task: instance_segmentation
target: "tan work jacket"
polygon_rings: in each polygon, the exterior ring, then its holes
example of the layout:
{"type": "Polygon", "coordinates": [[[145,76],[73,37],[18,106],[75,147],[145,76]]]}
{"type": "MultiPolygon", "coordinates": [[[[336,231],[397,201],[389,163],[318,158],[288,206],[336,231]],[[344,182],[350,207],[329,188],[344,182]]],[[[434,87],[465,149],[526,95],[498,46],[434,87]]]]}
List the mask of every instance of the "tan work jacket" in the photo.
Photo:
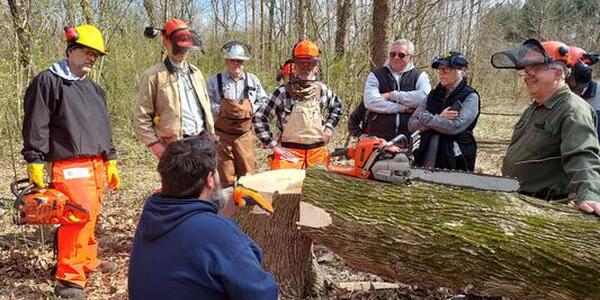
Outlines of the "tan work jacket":
{"type": "MultiPolygon", "coordinates": [[[[183,127],[182,108],[177,76],[174,68],[168,59],[156,64],[144,72],[140,83],[137,104],[134,109],[134,124],[136,135],[147,147],[160,141],[167,144],[181,138],[183,134],[183,127]]],[[[199,100],[204,116],[204,129],[210,133],[214,133],[214,123],[207,94],[204,77],[198,68],[188,63],[193,86],[199,100]]]]}

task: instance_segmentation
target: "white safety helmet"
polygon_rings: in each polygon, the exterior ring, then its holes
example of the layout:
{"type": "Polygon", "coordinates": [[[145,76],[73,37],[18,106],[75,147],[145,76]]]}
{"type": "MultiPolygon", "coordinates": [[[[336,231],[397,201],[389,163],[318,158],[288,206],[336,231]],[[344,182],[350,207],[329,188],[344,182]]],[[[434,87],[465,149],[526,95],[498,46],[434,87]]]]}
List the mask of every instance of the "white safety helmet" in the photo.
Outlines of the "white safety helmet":
{"type": "Polygon", "coordinates": [[[237,41],[230,41],[224,45],[221,49],[223,53],[223,57],[226,59],[243,60],[249,60],[251,52],[251,47],[244,43],[237,41]]]}

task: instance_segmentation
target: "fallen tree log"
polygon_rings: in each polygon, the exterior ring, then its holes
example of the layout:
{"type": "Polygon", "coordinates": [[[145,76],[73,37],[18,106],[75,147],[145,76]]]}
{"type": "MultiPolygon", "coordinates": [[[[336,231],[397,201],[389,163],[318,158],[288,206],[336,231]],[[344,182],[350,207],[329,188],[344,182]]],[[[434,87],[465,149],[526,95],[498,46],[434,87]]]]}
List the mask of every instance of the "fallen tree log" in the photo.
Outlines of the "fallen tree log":
{"type": "Polygon", "coordinates": [[[302,232],[334,251],[350,266],[403,283],[446,287],[489,296],[504,296],[518,299],[531,298],[600,299],[600,222],[598,218],[582,214],[572,207],[547,202],[516,194],[490,192],[419,183],[408,186],[394,185],[333,174],[321,169],[310,169],[304,180],[299,224],[302,232]]]}

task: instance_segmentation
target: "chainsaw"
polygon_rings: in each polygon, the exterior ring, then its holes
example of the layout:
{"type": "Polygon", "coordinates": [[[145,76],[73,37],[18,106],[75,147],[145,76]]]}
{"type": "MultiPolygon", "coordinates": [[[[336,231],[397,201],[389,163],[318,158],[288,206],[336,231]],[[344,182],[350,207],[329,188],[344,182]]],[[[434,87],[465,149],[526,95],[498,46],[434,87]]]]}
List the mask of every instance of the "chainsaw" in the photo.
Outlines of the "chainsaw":
{"type": "Polygon", "coordinates": [[[330,158],[344,158],[353,160],[353,165],[342,165],[331,162],[328,166],[328,171],[355,177],[399,184],[409,184],[413,181],[422,181],[432,183],[491,191],[510,192],[516,192],[519,188],[519,182],[513,178],[443,169],[426,169],[413,166],[413,152],[420,147],[420,135],[418,131],[408,138],[402,134],[389,141],[376,137],[368,137],[359,139],[355,146],[336,150],[330,154],[330,158]]]}
{"type": "Polygon", "coordinates": [[[67,195],[53,188],[36,188],[33,183],[29,183],[28,179],[22,179],[11,183],[10,187],[13,194],[16,198],[14,205],[15,213],[13,216],[13,222],[18,225],[29,224],[59,224],[63,225],[70,224],[78,224],[87,222],[89,218],[89,211],[82,206],[70,200],[67,195]]]}

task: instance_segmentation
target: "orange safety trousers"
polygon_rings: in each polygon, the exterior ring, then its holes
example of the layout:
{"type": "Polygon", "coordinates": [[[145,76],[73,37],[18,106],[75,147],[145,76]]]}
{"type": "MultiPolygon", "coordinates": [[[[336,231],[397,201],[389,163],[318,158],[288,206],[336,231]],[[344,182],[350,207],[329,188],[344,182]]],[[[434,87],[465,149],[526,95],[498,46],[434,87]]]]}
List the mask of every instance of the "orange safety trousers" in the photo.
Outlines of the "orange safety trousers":
{"type": "Polygon", "coordinates": [[[52,181],[54,188],[62,192],[75,202],[87,209],[89,213],[89,221],[81,224],[60,225],[57,235],[57,254],[56,279],[76,284],[82,287],[86,285],[86,273],[96,270],[99,264],[97,256],[97,243],[94,232],[103,195],[104,163],[101,157],[88,157],[52,162],[52,181]]]}
{"type": "Polygon", "coordinates": [[[272,161],[270,166],[270,170],[283,169],[305,169],[310,167],[316,164],[321,164],[325,165],[329,162],[327,149],[324,145],[323,146],[310,149],[301,149],[285,148],[290,151],[291,151],[298,160],[294,161],[287,160],[282,158],[279,154],[275,153],[272,161]]]}

